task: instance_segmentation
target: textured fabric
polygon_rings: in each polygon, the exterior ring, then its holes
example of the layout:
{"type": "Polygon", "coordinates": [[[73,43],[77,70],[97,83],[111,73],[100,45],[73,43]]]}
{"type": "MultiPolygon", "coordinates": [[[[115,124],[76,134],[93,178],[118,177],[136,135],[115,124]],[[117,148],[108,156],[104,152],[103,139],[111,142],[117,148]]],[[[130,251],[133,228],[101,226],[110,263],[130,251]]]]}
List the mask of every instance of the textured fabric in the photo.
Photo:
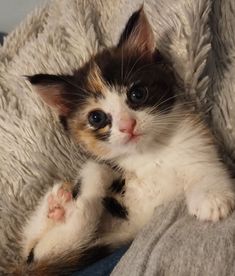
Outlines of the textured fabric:
{"type": "Polygon", "coordinates": [[[227,219],[218,223],[202,223],[193,217],[188,215],[186,207],[181,200],[176,202],[172,202],[169,206],[158,208],[151,222],[145,227],[132,244],[130,248],[118,264],[110,276],[158,276],[162,275],[173,276],[177,275],[182,276],[196,275],[217,276],[229,276],[235,275],[235,249],[234,245],[235,241],[235,213],[227,219]]]}
{"type": "Polygon", "coordinates": [[[73,273],[71,276],[109,276],[111,273],[113,269],[118,262],[122,256],[126,251],[128,247],[127,246],[116,250],[114,253],[98,261],[84,269],[73,273]]]}
{"type": "MultiPolygon", "coordinates": [[[[38,73],[69,73],[80,65],[91,55],[103,47],[113,45],[117,40],[130,15],[139,8],[143,1],[113,0],[53,0],[30,15],[9,35],[0,51],[0,186],[1,190],[0,205],[0,274],[4,273],[6,267],[12,266],[20,260],[19,253],[20,228],[48,187],[52,185],[55,178],[71,180],[76,177],[83,158],[78,147],[73,144],[64,132],[55,116],[32,91],[23,76],[38,73]]],[[[154,30],[157,47],[174,61],[175,66],[185,85],[183,96],[193,101],[215,133],[225,160],[234,168],[235,150],[235,110],[235,96],[234,92],[235,84],[235,42],[234,38],[235,12],[235,0],[145,0],[145,9],[154,30]]],[[[123,275],[127,272],[132,275],[143,275],[141,271],[146,271],[146,275],[164,274],[167,270],[171,276],[176,274],[184,269],[188,269],[186,275],[202,275],[199,268],[204,265],[206,252],[208,257],[204,275],[208,275],[212,264],[220,270],[227,265],[231,272],[231,262],[227,261],[224,256],[234,257],[233,241],[235,217],[215,226],[200,223],[181,212],[176,216],[179,205],[175,204],[163,208],[165,216],[156,213],[152,222],[134,243],[116,270],[115,275],[123,275]],[[175,256],[167,253],[173,247],[175,256]]]]}

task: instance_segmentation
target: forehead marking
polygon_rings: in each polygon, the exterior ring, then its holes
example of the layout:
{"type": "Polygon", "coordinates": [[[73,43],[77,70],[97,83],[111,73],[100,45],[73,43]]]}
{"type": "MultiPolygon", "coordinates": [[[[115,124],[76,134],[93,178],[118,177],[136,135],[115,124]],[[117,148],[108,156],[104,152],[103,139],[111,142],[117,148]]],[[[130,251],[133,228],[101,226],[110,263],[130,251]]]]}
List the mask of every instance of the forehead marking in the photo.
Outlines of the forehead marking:
{"type": "Polygon", "coordinates": [[[87,82],[87,86],[88,90],[89,90],[95,93],[99,93],[103,94],[103,91],[105,87],[105,82],[102,76],[100,68],[95,64],[91,66],[91,68],[88,75],[87,82]]]}

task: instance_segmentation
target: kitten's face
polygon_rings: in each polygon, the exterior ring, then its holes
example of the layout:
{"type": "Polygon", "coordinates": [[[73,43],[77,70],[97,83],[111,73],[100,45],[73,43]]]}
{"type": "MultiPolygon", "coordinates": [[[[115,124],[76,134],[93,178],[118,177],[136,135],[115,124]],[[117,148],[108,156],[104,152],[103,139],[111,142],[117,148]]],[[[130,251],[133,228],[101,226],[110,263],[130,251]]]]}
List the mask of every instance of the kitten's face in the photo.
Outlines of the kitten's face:
{"type": "Polygon", "coordinates": [[[174,96],[173,87],[174,79],[171,71],[167,65],[157,60],[158,56],[155,54],[152,32],[143,11],[139,11],[130,19],[117,47],[105,50],[94,57],[80,69],[74,72],[73,76],[36,75],[30,78],[31,83],[35,85],[39,93],[47,103],[56,108],[60,115],[67,120],[68,127],[74,139],[85,146],[88,151],[97,156],[107,159],[116,158],[123,155],[144,151],[151,149],[165,131],[167,122],[167,118],[174,105],[174,96]],[[130,30],[131,23],[131,33],[127,34],[130,30]]]}
{"type": "Polygon", "coordinates": [[[113,158],[123,154],[129,154],[146,149],[146,147],[153,145],[153,141],[160,135],[163,130],[161,127],[164,119],[172,107],[174,100],[172,91],[165,82],[170,80],[167,79],[167,74],[161,70],[161,65],[156,65],[146,57],[130,56],[130,52],[127,56],[118,49],[112,49],[104,52],[95,57],[94,59],[78,72],[78,76],[81,75],[81,71],[88,71],[84,74],[85,78],[82,82],[78,81],[76,83],[78,87],[88,92],[81,104],[78,104],[77,108],[69,121],[69,125],[73,135],[77,140],[86,146],[88,150],[97,155],[113,158]]]}

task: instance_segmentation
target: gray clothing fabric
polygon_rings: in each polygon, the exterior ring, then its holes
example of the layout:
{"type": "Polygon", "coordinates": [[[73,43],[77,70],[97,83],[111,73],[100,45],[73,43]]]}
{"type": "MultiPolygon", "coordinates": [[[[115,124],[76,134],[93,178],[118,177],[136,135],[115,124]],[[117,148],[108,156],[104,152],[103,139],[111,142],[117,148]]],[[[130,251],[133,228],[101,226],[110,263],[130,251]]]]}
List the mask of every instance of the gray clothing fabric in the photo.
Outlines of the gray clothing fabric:
{"type": "Polygon", "coordinates": [[[217,223],[201,222],[187,213],[187,209],[183,200],[174,202],[167,206],[163,206],[157,209],[151,221],[136,238],[127,252],[117,265],[110,276],[153,276],[168,275],[174,276],[178,275],[183,276],[195,275],[212,276],[222,276],[235,275],[235,252],[234,248],[235,236],[235,213],[227,219],[217,223]]]}

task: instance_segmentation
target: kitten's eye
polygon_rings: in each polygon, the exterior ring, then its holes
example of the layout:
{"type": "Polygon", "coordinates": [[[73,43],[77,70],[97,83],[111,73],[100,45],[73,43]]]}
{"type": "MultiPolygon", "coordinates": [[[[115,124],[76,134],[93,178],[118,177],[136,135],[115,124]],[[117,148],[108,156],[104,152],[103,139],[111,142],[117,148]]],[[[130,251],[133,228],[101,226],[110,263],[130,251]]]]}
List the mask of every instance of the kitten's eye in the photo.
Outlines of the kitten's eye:
{"type": "Polygon", "coordinates": [[[148,91],[146,87],[132,87],[127,93],[127,97],[129,102],[135,105],[139,105],[144,104],[148,97],[148,91]]]}
{"type": "Polygon", "coordinates": [[[108,123],[108,118],[106,114],[106,113],[101,110],[93,110],[95,111],[91,111],[88,116],[88,120],[91,126],[95,127],[97,129],[105,127],[108,123]]]}

